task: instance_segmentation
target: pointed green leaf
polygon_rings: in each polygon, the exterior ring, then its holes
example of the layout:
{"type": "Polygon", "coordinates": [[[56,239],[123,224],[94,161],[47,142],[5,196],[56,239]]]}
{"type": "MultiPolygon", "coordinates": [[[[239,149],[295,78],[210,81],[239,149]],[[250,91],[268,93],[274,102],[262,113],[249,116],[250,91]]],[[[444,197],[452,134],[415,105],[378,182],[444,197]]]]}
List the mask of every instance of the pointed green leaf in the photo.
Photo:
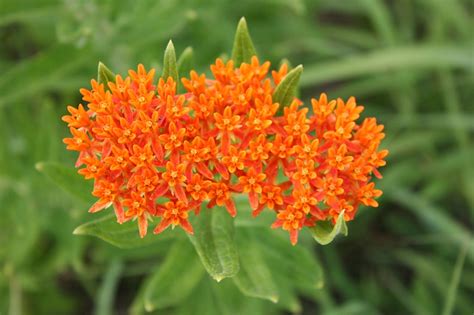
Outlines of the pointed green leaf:
{"type": "Polygon", "coordinates": [[[200,281],[205,272],[197,255],[194,253],[192,245],[186,239],[175,243],[168,253],[165,260],[160,264],[151,278],[145,291],[144,300],[145,309],[149,312],[155,310],[177,305],[182,301],[188,297],[188,296],[200,281]]]}
{"type": "Polygon", "coordinates": [[[240,272],[233,278],[234,282],[241,292],[247,296],[260,298],[269,300],[275,303],[279,300],[279,295],[278,290],[273,280],[272,275],[262,256],[261,251],[257,244],[258,240],[248,237],[244,231],[241,231],[238,238],[240,263],[240,272]]]}
{"type": "Polygon", "coordinates": [[[252,232],[254,240],[259,246],[263,256],[273,274],[282,274],[289,278],[296,287],[312,292],[316,289],[322,288],[324,284],[324,277],[322,268],[312,251],[300,244],[296,246],[292,246],[288,239],[287,231],[275,230],[266,231],[262,229],[254,229],[252,232]]]}
{"type": "Polygon", "coordinates": [[[97,237],[111,244],[120,248],[136,248],[145,246],[159,242],[172,240],[180,237],[180,235],[174,231],[166,231],[158,235],[152,235],[153,225],[149,224],[147,236],[142,239],[139,235],[137,223],[134,221],[129,221],[122,224],[119,224],[114,214],[109,214],[102,217],[83,224],[77,227],[72,233],[76,235],[88,235],[97,237]]]}
{"type": "Polygon", "coordinates": [[[97,295],[95,308],[94,315],[110,315],[114,314],[114,301],[117,296],[116,293],[119,282],[123,269],[123,263],[117,259],[113,259],[110,263],[106,271],[97,295]]]}
{"type": "MultiPolygon", "coordinates": [[[[178,59],[177,64],[178,70],[178,74],[180,78],[187,77],[189,77],[190,73],[190,72],[193,68],[194,64],[194,60],[193,59],[194,55],[192,47],[187,47],[182,53],[178,59]]],[[[180,93],[184,93],[185,89],[181,82],[178,82],[178,90],[180,93]]]]}
{"type": "Polygon", "coordinates": [[[188,235],[198,254],[204,267],[211,276],[217,281],[221,281],[222,279],[236,275],[239,270],[239,261],[237,249],[234,240],[234,229],[233,220],[224,208],[220,207],[216,207],[208,210],[204,205],[200,214],[193,219],[194,235],[188,235]]]}
{"type": "Polygon", "coordinates": [[[299,65],[288,73],[278,85],[275,89],[273,96],[273,101],[280,104],[280,110],[285,107],[290,105],[297,93],[299,81],[303,70],[303,66],[299,65]]]}
{"type": "Polygon", "coordinates": [[[91,181],[87,181],[83,179],[83,177],[79,175],[73,167],[66,166],[59,163],[53,162],[40,162],[36,164],[36,169],[50,179],[57,185],[67,192],[79,199],[88,203],[93,203],[94,198],[91,194],[93,186],[91,181]]]}
{"type": "Polygon", "coordinates": [[[190,72],[193,68],[194,60],[193,62],[194,54],[192,47],[187,47],[182,53],[178,59],[177,64],[179,75],[181,77],[188,77],[190,72]]]}
{"type": "Polygon", "coordinates": [[[176,59],[176,55],[174,46],[171,40],[170,40],[165,50],[164,56],[162,77],[165,81],[169,78],[167,77],[172,77],[175,82],[178,83],[178,68],[176,59]]]}
{"type": "Polygon", "coordinates": [[[324,245],[331,243],[338,234],[343,234],[341,235],[347,236],[348,230],[346,223],[344,219],[344,210],[339,215],[335,225],[333,225],[331,221],[318,221],[315,226],[310,228],[311,234],[312,232],[313,237],[319,244],[324,245]]]}
{"type": "Polygon", "coordinates": [[[98,83],[103,83],[107,89],[107,86],[108,82],[115,82],[115,75],[106,65],[101,62],[99,62],[98,69],[98,83]]]}
{"type": "Polygon", "coordinates": [[[234,43],[232,53],[232,59],[237,67],[243,62],[250,63],[252,56],[256,56],[257,54],[251,38],[248,29],[246,21],[244,17],[242,17],[238,24],[234,40],[234,43]]]}

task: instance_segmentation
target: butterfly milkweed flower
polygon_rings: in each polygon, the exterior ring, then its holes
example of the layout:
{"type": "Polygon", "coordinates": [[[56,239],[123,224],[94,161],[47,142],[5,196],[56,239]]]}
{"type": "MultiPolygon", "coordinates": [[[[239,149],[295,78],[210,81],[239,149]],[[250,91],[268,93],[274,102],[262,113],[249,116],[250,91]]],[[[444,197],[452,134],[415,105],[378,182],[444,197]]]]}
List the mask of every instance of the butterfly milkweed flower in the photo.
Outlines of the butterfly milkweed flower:
{"type": "Polygon", "coordinates": [[[282,111],[272,97],[275,87],[287,73],[286,65],[268,75],[270,62],[260,63],[254,56],[250,64],[244,63],[237,67],[230,61],[225,63],[220,58],[211,66],[212,78],[191,70],[190,77],[181,79],[187,92],[178,94],[177,83],[171,78],[155,80],[155,70],[147,71],[141,64],[124,78],[119,75],[106,85],[91,80],[91,89],[80,89],[85,105],[68,106],[69,115],[62,117],[70,129],[71,137],[63,140],[69,150],[79,151],[79,155],[76,165],[81,175],[94,181],[93,195],[98,198],[88,211],[95,212],[113,206],[119,224],[135,218],[138,223],[140,236],[145,237],[150,222],[157,223],[154,233],[159,233],[170,227],[179,226],[189,233],[194,233],[189,220],[190,214],[198,215],[202,204],[219,211],[215,206],[223,206],[233,218],[238,212],[233,199],[236,194],[247,194],[254,217],[266,209],[275,213],[274,229],[280,227],[289,232],[291,242],[295,245],[300,230],[306,226],[314,226],[320,220],[336,219],[344,210],[344,220],[352,220],[360,205],[378,207],[377,199],[382,193],[371,180],[373,176],[381,178],[378,168],[384,165],[388,150],[379,150],[380,141],[384,138],[383,127],[373,118],[359,119],[363,107],[357,104],[355,98],[330,100],[324,93],[311,101],[312,113],[296,98],[282,111]]]}

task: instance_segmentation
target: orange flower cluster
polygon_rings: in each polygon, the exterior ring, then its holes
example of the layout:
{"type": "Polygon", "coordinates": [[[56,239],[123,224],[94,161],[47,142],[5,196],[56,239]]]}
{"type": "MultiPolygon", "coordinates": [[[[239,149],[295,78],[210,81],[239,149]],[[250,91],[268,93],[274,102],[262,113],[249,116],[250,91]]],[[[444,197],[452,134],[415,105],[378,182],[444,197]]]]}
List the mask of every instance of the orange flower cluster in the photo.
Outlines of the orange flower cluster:
{"type": "Polygon", "coordinates": [[[137,218],[141,238],[147,233],[148,222],[154,217],[162,218],[153,233],[160,233],[169,226],[180,226],[190,234],[194,231],[188,220],[190,210],[198,214],[204,201],[210,209],[216,205],[225,207],[231,216],[238,214],[232,195],[246,193],[255,217],[266,207],[277,214],[273,227],[281,227],[289,232],[292,244],[297,242],[298,232],[305,226],[313,226],[320,220],[335,219],[344,210],[344,220],[351,220],[360,204],[377,207],[375,199],[383,193],[370,182],[372,174],[381,177],[377,169],[383,165],[387,150],[378,150],[380,142],[384,137],[383,126],[377,124],[375,118],[366,118],[360,125],[355,123],[364,107],[356,105],[355,98],[330,100],[323,94],[312,102],[312,115],[297,98],[278,115],[279,106],[272,98],[275,87],[287,73],[286,65],[268,75],[270,63],[266,62],[261,65],[255,56],[250,64],[244,63],[236,68],[232,61],[225,63],[219,59],[211,67],[213,80],[191,71],[189,79],[183,77],[182,82],[188,93],[178,94],[176,83],[171,79],[154,81],[155,69],[147,72],[141,64],[125,78],[117,75],[114,83],[110,81],[106,87],[92,79],[92,89],[80,89],[87,106],[68,107],[70,114],[62,118],[70,128],[72,137],[64,139],[68,149],[80,152],[76,167],[84,165],[79,171],[86,179],[94,179],[93,195],[99,199],[89,210],[95,212],[113,205],[119,223],[137,218]]]}

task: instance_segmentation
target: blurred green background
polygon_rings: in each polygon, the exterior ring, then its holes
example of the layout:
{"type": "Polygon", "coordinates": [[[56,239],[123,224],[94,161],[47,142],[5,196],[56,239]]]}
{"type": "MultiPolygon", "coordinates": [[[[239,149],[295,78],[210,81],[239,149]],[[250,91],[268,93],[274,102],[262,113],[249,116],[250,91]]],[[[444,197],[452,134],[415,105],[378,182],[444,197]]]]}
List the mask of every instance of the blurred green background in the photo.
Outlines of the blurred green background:
{"type": "MultiPolygon", "coordinates": [[[[79,87],[89,87],[89,80],[95,77],[99,59],[120,74],[140,63],[160,69],[166,42],[172,38],[179,55],[188,45],[193,47],[197,71],[208,71],[208,65],[223,53],[230,54],[235,28],[240,17],[245,15],[259,56],[275,65],[287,57],[293,65],[303,63],[305,68],[301,82],[304,101],[325,91],[333,98],[354,95],[365,108],[364,116],[374,115],[385,125],[387,137],[383,145],[390,150],[387,167],[382,170],[384,177],[378,184],[384,192],[378,209],[361,209],[355,221],[349,223],[349,237],[339,237],[332,245],[313,247],[325,273],[325,287],[310,297],[303,297],[293,311],[310,314],[472,314],[474,310],[474,115],[474,3],[470,0],[312,0],[243,0],[239,1],[169,0],[116,1],[0,0],[0,314],[127,314],[142,279],[164,257],[162,248],[120,250],[96,238],[73,236],[72,230],[93,217],[87,214],[87,204],[79,202],[56,186],[34,168],[38,161],[59,161],[72,166],[75,154],[66,152],[61,141],[68,131],[60,120],[68,104],[77,105],[80,101],[79,87]],[[112,291],[116,299],[106,295],[112,291]]],[[[157,314],[175,314],[171,310],[157,314]]]]}

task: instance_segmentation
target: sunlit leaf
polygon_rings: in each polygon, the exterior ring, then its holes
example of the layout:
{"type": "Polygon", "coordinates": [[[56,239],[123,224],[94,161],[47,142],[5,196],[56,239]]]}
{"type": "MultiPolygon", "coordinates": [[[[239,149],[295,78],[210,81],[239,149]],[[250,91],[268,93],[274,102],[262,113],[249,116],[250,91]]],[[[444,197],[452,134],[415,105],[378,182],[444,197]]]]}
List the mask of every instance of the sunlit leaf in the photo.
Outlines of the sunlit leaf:
{"type": "Polygon", "coordinates": [[[341,234],[347,237],[348,231],[347,226],[344,219],[344,210],[339,215],[337,220],[335,224],[333,225],[332,221],[318,221],[315,226],[310,228],[311,234],[312,232],[313,237],[318,243],[322,245],[326,245],[332,242],[337,235],[341,234]]]}
{"type": "Polygon", "coordinates": [[[232,59],[237,67],[243,62],[250,63],[252,56],[256,56],[257,54],[251,38],[250,36],[245,18],[241,18],[237,27],[236,33],[235,35],[233,48],[232,53],[232,59]]]}
{"type": "Polygon", "coordinates": [[[171,40],[170,40],[165,50],[164,57],[162,78],[166,81],[170,76],[177,84],[179,79],[178,74],[178,68],[176,59],[176,55],[174,46],[171,40]]]}
{"type": "Polygon", "coordinates": [[[91,194],[92,190],[92,182],[84,180],[76,171],[73,167],[63,165],[59,163],[55,162],[40,162],[36,164],[36,169],[40,172],[44,174],[56,184],[60,187],[66,191],[79,199],[84,201],[88,203],[92,203],[94,199],[91,194]]]}
{"type": "Polygon", "coordinates": [[[272,278],[272,274],[265,261],[257,244],[259,240],[248,236],[252,234],[243,233],[245,231],[240,231],[238,239],[240,263],[240,271],[236,276],[232,278],[237,286],[245,295],[269,300],[275,303],[279,300],[279,296],[278,290],[272,278]]]}
{"type": "Polygon", "coordinates": [[[129,221],[122,224],[119,224],[114,214],[109,214],[97,219],[92,220],[77,227],[72,233],[76,235],[88,235],[97,237],[111,244],[120,248],[134,248],[146,246],[154,243],[171,240],[180,237],[180,234],[175,231],[166,231],[158,235],[152,235],[153,226],[149,224],[147,237],[141,239],[139,235],[137,223],[133,221],[129,221]]]}
{"type": "Polygon", "coordinates": [[[99,62],[98,69],[98,83],[103,83],[107,88],[107,83],[110,82],[115,82],[115,75],[106,65],[101,62],[99,62]]]}
{"type": "Polygon", "coordinates": [[[187,47],[178,58],[177,65],[180,78],[181,77],[187,77],[189,76],[189,72],[193,69],[194,63],[193,58],[194,60],[194,53],[192,47],[187,47]]]}
{"type": "Polygon", "coordinates": [[[145,309],[150,312],[157,309],[161,309],[176,305],[187,298],[194,288],[200,281],[205,272],[203,267],[191,244],[186,239],[175,243],[168,253],[164,261],[157,267],[148,284],[145,290],[144,301],[145,309]]]}
{"type": "Polygon", "coordinates": [[[233,220],[224,208],[216,207],[209,209],[203,207],[199,216],[195,217],[192,223],[194,228],[194,235],[188,235],[198,254],[204,267],[211,276],[217,281],[221,281],[222,279],[236,275],[239,270],[239,261],[238,254],[234,238],[234,229],[233,220]]]}
{"type": "Polygon", "coordinates": [[[275,89],[273,96],[273,101],[280,104],[280,109],[290,105],[297,93],[299,81],[303,70],[303,66],[299,65],[288,73],[278,85],[275,89]]]}

